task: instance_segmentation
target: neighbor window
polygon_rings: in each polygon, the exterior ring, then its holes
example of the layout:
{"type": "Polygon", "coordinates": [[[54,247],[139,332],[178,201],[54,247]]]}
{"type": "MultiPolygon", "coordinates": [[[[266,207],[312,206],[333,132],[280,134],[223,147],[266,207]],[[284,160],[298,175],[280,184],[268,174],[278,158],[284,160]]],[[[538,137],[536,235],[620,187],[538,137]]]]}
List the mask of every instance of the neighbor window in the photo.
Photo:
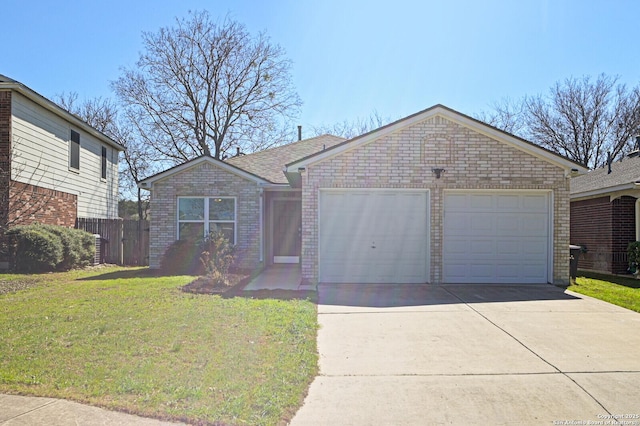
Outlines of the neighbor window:
{"type": "Polygon", "coordinates": [[[102,145],[101,160],[101,178],[106,180],[107,176],[107,148],[103,146],[102,145]]]}
{"type": "Polygon", "coordinates": [[[180,197],[178,200],[178,239],[198,239],[207,235],[208,233],[218,231],[224,234],[231,244],[235,244],[236,214],[236,199],[232,197],[210,197],[206,198],[198,197],[180,197]]]}
{"type": "Polygon", "coordinates": [[[78,170],[80,169],[79,165],[80,161],[80,134],[72,129],[71,131],[70,144],[70,148],[69,167],[78,170]]]}

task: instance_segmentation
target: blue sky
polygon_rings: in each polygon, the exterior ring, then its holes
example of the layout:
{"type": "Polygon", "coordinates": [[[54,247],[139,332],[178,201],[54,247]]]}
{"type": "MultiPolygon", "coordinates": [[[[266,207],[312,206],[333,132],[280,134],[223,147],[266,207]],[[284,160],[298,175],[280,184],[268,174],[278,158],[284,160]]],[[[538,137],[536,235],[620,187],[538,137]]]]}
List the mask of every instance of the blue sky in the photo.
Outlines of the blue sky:
{"type": "Polygon", "coordinates": [[[109,83],[119,76],[121,67],[134,65],[141,47],[141,33],[172,25],[177,17],[186,17],[189,10],[206,9],[215,17],[229,16],[246,25],[251,32],[265,31],[273,42],[282,46],[293,63],[292,73],[295,86],[304,103],[299,121],[305,128],[368,117],[374,110],[381,116],[397,119],[439,103],[471,115],[490,109],[491,102],[546,92],[557,81],[573,76],[608,74],[631,86],[640,83],[640,2],[629,0],[548,0],[416,1],[284,0],[280,1],[130,0],[90,1],[2,0],[0,73],[20,81],[46,97],[65,92],[78,92],[80,99],[112,96],[109,83]]]}

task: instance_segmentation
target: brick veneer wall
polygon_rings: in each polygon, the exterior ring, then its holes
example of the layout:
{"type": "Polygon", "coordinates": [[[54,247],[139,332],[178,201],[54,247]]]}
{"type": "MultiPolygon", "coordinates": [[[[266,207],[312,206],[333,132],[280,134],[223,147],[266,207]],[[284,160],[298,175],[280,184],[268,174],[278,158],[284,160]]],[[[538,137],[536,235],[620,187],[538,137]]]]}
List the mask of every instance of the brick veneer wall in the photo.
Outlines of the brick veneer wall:
{"type": "Polygon", "coordinates": [[[635,208],[636,198],[628,196],[624,196],[613,201],[612,230],[611,244],[612,250],[612,273],[625,273],[628,268],[627,248],[629,243],[635,241],[636,232],[635,208]]]}
{"type": "Polygon", "coordinates": [[[35,186],[13,181],[10,188],[10,205],[9,220],[14,225],[22,225],[38,223],[63,226],[71,228],[75,226],[77,215],[77,195],[35,186]]]}
{"type": "Polygon", "coordinates": [[[318,278],[318,200],[320,188],[425,188],[430,190],[431,212],[430,283],[442,283],[443,193],[445,189],[511,189],[550,190],[553,194],[554,221],[553,226],[553,281],[563,285],[569,282],[569,182],[561,168],[443,118],[437,116],[415,124],[408,128],[309,167],[303,177],[303,254],[302,273],[305,280],[316,282],[318,278]],[[435,167],[443,167],[447,171],[437,180],[431,170],[435,167]]]}
{"type": "Polygon", "coordinates": [[[11,141],[12,137],[11,126],[11,91],[0,91],[0,229],[8,222],[8,206],[10,181],[11,159],[11,141]]]}
{"type": "Polygon", "coordinates": [[[612,216],[612,206],[608,197],[601,197],[593,199],[570,202],[570,212],[571,222],[570,227],[571,243],[573,244],[585,246],[588,251],[579,257],[579,268],[606,271],[611,271],[611,254],[612,216]]]}
{"type": "Polygon", "coordinates": [[[155,269],[160,267],[163,253],[177,238],[177,200],[179,196],[207,197],[222,196],[237,196],[236,206],[237,228],[236,234],[237,238],[238,256],[236,266],[245,269],[252,269],[258,267],[260,260],[260,232],[259,218],[260,188],[253,182],[208,163],[201,163],[163,180],[154,183],[150,206],[152,217],[150,224],[150,268],[155,269]]]}
{"type": "Polygon", "coordinates": [[[571,202],[571,243],[586,246],[587,252],[580,255],[579,264],[580,268],[613,273],[625,273],[628,267],[626,252],[628,243],[635,240],[635,197],[626,196],[610,201],[609,196],[571,202]]]}

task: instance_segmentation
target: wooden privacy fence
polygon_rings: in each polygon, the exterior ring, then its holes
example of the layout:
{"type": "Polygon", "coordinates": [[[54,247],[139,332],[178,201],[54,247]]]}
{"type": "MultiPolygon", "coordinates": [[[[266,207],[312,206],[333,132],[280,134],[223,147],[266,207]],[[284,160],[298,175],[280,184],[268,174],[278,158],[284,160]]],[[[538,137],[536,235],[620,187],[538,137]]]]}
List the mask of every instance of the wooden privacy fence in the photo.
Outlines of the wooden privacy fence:
{"type": "Polygon", "coordinates": [[[76,228],[84,230],[91,233],[100,235],[100,263],[107,263],[132,266],[144,266],[148,265],[149,252],[149,220],[119,219],[76,218],[76,228]]]}

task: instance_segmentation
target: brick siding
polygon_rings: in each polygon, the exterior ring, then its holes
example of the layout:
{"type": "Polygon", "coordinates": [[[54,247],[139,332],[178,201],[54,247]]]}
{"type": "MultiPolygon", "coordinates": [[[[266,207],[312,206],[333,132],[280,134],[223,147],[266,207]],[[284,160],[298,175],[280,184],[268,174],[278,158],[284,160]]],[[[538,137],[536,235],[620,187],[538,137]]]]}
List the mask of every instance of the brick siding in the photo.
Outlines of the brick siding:
{"type": "Polygon", "coordinates": [[[635,197],[626,196],[610,201],[609,196],[571,202],[571,243],[586,246],[587,252],[580,255],[579,260],[579,268],[614,273],[625,273],[628,267],[626,252],[628,244],[635,240],[635,205],[636,201],[635,197]]]}
{"type": "Polygon", "coordinates": [[[320,188],[417,188],[430,190],[431,212],[430,283],[442,283],[443,191],[447,189],[527,190],[550,190],[553,195],[553,279],[555,284],[569,283],[569,182],[561,168],[441,117],[432,117],[402,130],[308,167],[303,179],[302,201],[303,205],[302,268],[303,280],[317,283],[318,275],[318,200],[320,188]],[[447,171],[437,180],[431,170],[435,167],[443,167],[447,171]]]}
{"type": "Polygon", "coordinates": [[[36,223],[65,226],[71,228],[75,226],[77,215],[77,195],[12,181],[10,188],[10,203],[9,220],[12,225],[24,225],[36,223]]]}
{"type": "Polygon", "coordinates": [[[11,125],[11,91],[0,91],[0,230],[8,223],[8,206],[10,181],[11,159],[11,142],[12,138],[11,125]]]}
{"type": "Polygon", "coordinates": [[[150,225],[150,268],[160,268],[162,257],[167,248],[177,239],[177,203],[178,197],[188,196],[199,197],[232,196],[236,197],[236,228],[238,258],[235,266],[244,269],[254,269],[260,264],[260,226],[259,221],[260,189],[256,183],[229,172],[209,163],[200,163],[188,169],[170,176],[166,179],[155,182],[152,192],[150,206],[152,218],[150,225]]]}

